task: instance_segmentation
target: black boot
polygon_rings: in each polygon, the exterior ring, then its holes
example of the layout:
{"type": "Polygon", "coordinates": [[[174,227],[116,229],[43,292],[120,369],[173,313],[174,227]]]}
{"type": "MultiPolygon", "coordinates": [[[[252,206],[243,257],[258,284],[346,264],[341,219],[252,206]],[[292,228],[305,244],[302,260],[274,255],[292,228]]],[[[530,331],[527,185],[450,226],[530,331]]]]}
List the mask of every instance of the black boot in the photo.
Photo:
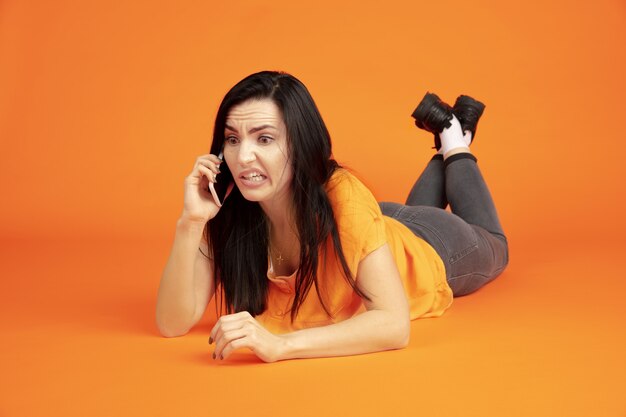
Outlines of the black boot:
{"type": "Polygon", "coordinates": [[[438,135],[444,129],[450,127],[453,116],[453,111],[451,107],[443,101],[435,94],[427,92],[426,94],[412,114],[412,117],[415,118],[415,123],[417,127],[428,131],[434,134],[435,149],[439,150],[441,146],[440,139],[438,135]]]}
{"type": "Polygon", "coordinates": [[[485,108],[485,105],[469,96],[462,95],[457,98],[453,108],[454,115],[458,118],[464,132],[469,130],[472,134],[472,143],[474,139],[478,122],[485,108]]]}

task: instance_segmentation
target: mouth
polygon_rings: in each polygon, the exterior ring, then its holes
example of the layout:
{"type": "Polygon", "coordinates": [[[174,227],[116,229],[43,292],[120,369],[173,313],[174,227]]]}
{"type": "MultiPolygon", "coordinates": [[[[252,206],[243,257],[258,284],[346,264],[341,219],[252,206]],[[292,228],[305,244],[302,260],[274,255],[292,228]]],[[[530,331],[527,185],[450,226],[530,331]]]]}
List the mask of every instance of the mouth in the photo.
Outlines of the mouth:
{"type": "Polygon", "coordinates": [[[251,173],[239,176],[241,177],[239,178],[249,181],[254,182],[258,182],[262,181],[267,178],[267,177],[257,172],[253,173],[251,173]]]}

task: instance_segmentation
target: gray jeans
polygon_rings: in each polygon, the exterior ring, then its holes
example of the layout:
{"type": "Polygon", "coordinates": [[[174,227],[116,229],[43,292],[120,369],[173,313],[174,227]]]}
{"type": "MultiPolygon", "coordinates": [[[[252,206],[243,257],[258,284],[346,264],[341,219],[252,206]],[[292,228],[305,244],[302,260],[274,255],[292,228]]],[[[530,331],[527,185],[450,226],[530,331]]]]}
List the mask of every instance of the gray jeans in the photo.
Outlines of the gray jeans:
{"type": "Polygon", "coordinates": [[[477,165],[475,157],[467,152],[451,156],[444,162],[441,155],[437,155],[430,161],[410,192],[405,205],[387,202],[379,203],[383,214],[399,221],[432,246],[442,259],[445,266],[447,280],[455,297],[472,293],[498,276],[508,264],[508,244],[500,223],[491,195],[477,165]],[[452,213],[445,210],[449,202],[452,213]]]}

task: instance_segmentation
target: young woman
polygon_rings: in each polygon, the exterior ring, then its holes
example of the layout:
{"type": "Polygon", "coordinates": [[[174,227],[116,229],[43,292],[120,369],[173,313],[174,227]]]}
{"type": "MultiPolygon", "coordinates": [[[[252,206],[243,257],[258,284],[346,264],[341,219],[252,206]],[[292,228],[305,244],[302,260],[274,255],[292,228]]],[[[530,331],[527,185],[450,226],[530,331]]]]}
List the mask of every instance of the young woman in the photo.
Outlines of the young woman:
{"type": "Polygon", "coordinates": [[[233,87],[223,99],[216,117],[211,153],[198,157],[190,175],[185,180],[184,208],[177,224],[174,243],[160,282],[156,313],[159,331],[167,337],[183,335],[198,322],[214,294],[221,314],[210,334],[209,343],[215,343],[213,359],[226,359],[235,349],[248,348],[265,362],[294,358],[348,355],[406,347],[409,341],[410,319],[439,316],[451,305],[452,297],[471,293],[501,273],[508,261],[507,243],[490,195],[469,148],[483,104],[462,95],[452,109],[433,94],[426,94],[414,113],[417,126],[434,133],[437,152],[413,187],[406,204],[378,203],[362,183],[332,159],[330,135],[306,87],[290,74],[266,71],[250,75],[233,87]],[[444,210],[449,202],[454,215],[444,210]],[[216,195],[220,187],[227,195],[216,195]]]}

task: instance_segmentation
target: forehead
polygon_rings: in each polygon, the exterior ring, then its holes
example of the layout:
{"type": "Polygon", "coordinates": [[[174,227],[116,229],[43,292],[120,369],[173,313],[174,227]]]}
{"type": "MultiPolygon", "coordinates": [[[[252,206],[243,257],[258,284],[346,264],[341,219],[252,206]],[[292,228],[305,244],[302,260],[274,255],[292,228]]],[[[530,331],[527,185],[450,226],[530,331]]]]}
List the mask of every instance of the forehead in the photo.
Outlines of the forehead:
{"type": "Polygon", "coordinates": [[[251,123],[269,123],[273,124],[277,127],[281,126],[283,122],[282,116],[279,108],[271,99],[262,99],[260,100],[249,100],[232,107],[229,112],[226,119],[226,124],[233,126],[233,125],[251,123]]]}

